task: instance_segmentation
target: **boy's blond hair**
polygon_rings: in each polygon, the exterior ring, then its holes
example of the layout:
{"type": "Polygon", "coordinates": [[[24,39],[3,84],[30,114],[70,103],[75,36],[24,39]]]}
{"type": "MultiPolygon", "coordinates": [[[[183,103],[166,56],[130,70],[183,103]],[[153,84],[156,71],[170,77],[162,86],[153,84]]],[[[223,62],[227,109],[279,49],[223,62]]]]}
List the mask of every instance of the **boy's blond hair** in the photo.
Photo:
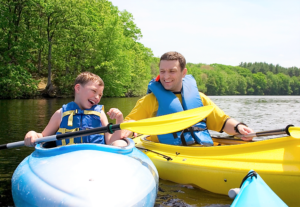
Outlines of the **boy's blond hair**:
{"type": "Polygon", "coordinates": [[[83,86],[90,81],[98,82],[99,86],[104,86],[104,83],[102,79],[97,75],[90,72],[83,72],[81,73],[77,76],[75,80],[75,84],[73,85],[79,84],[83,86]]]}

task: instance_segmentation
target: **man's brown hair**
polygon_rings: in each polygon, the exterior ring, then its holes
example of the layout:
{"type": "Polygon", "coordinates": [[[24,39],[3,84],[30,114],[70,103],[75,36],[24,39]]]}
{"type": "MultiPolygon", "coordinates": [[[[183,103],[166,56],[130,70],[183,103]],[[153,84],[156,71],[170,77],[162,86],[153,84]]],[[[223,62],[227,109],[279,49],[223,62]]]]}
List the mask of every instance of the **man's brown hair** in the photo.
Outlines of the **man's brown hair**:
{"type": "MultiPolygon", "coordinates": [[[[184,69],[186,65],[186,61],[183,55],[175,51],[173,51],[165,53],[161,56],[160,61],[161,62],[163,60],[178,60],[181,68],[181,71],[183,71],[183,69],[184,69]]],[[[158,64],[160,65],[160,63],[158,64]]]]}
{"type": "Polygon", "coordinates": [[[104,86],[104,83],[102,79],[97,75],[90,72],[83,72],[81,73],[77,76],[75,80],[75,84],[73,85],[80,84],[83,86],[90,81],[98,82],[99,86],[104,86]]]}

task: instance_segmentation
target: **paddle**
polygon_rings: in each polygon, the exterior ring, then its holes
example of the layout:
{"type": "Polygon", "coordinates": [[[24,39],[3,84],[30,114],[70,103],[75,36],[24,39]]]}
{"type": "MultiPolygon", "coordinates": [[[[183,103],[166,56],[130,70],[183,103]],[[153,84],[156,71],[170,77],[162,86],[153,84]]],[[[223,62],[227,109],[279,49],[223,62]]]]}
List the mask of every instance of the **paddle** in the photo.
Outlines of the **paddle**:
{"type": "MultiPolygon", "coordinates": [[[[184,111],[167,115],[145,119],[134,122],[127,122],[119,124],[114,125],[110,124],[104,127],[99,127],[91,129],[62,134],[49,136],[37,139],[36,143],[46,142],[60,140],[68,138],[76,137],[85,136],[98,133],[103,133],[107,132],[112,133],[117,130],[126,129],[137,133],[151,135],[166,134],[182,130],[195,124],[202,120],[210,114],[215,106],[205,106],[203,107],[197,108],[184,111]]],[[[15,142],[1,145],[0,146],[0,150],[23,146],[24,146],[24,141],[15,142]]]]}
{"type": "Polygon", "coordinates": [[[290,135],[291,136],[298,139],[300,138],[300,127],[294,127],[292,126],[288,128],[290,135]]]}
{"type": "Polygon", "coordinates": [[[273,130],[265,131],[254,133],[250,133],[246,135],[236,134],[238,135],[222,137],[219,138],[235,139],[243,137],[253,137],[270,136],[275,135],[286,134],[291,136],[295,138],[300,138],[300,127],[295,127],[292,125],[288,125],[286,128],[273,130]]]}

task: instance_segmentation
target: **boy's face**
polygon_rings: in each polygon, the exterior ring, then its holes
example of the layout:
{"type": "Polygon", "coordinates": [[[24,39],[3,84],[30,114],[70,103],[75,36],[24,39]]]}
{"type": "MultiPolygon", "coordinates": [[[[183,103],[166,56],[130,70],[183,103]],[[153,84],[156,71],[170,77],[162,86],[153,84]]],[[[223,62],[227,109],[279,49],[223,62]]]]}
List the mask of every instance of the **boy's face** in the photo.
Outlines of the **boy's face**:
{"type": "Polygon", "coordinates": [[[75,103],[82,109],[90,109],[93,105],[97,105],[100,101],[103,94],[104,86],[99,86],[98,82],[92,81],[90,81],[84,85],[78,84],[75,85],[75,103]]]}
{"type": "Polygon", "coordinates": [[[182,78],[184,78],[187,72],[187,71],[186,67],[185,69],[181,71],[180,65],[178,60],[162,60],[160,63],[160,73],[159,71],[160,77],[160,81],[164,88],[167,90],[174,92],[180,92],[182,87],[182,78]]]}

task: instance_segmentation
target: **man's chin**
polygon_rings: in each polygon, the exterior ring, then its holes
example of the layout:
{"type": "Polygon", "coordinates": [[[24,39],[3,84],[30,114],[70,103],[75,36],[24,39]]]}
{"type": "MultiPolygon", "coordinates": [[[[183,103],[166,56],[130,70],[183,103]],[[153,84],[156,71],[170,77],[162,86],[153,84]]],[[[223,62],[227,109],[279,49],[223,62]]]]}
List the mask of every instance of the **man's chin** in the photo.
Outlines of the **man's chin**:
{"type": "Polygon", "coordinates": [[[171,87],[169,86],[163,85],[164,89],[169,90],[171,90],[171,87]]]}

